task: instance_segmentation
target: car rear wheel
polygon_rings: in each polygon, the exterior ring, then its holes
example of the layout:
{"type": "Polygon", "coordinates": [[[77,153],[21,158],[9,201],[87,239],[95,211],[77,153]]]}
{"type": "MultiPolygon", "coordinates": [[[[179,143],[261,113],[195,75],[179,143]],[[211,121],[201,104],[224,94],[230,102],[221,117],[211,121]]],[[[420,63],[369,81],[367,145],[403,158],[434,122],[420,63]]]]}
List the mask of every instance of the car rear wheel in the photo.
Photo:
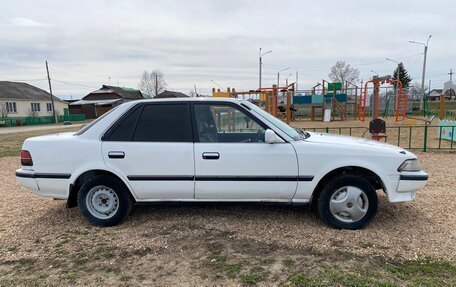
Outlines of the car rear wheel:
{"type": "Polygon", "coordinates": [[[371,222],[377,213],[378,205],[378,200],[376,192],[374,188],[368,181],[361,177],[352,175],[343,175],[332,180],[326,185],[319,196],[317,205],[320,216],[330,226],[340,229],[361,229],[371,222]]]}
{"type": "Polygon", "coordinates": [[[108,176],[96,176],[83,184],[78,194],[78,205],[83,216],[92,224],[97,226],[106,227],[113,226],[119,224],[124,218],[128,216],[132,208],[133,202],[128,191],[124,185],[116,179],[108,176]]]}

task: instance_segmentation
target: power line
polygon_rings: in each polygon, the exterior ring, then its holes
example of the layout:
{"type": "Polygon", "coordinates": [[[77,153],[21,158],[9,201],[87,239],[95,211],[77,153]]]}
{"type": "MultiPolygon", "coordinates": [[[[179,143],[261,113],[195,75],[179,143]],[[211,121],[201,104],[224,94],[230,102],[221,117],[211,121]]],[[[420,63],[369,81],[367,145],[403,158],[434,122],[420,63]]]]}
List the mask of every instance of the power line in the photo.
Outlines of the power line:
{"type": "Polygon", "coordinates": [[[74,83],[71,82],[58,80],[53,78],[52,81],[53,81],[64,84],[76,86],[94,89],[98,89],[100,87],[96,87],[90,86],[74,83]]]}
{"type": "Polygon", "coordinates": [[[2,76],[0,78],[4,79],[8,81],[24,82],[41,81],[45,81],[48,79],[46,78],[30,79],[13,79],[2,76]]]}

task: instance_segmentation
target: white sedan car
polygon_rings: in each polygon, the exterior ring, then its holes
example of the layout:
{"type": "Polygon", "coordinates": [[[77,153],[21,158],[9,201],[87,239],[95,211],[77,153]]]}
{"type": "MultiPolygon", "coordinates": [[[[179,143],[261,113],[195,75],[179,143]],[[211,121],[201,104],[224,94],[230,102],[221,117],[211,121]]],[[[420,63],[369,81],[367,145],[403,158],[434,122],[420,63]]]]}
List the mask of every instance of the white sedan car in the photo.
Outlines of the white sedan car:
{"type": "Polygon", "coordinates": [[[316,133],[299,132],[251,103],[234,99],[188,98],[135,101],[123,104],[107,113],[76,133],[66,133],[30,138],[24,142],[21,154],[21,168],[16,171],[18,182],[38,195],[67,201],[67,207],[79,206],[82,213],[90,223],[100,226],[112,226],[121,222],[130,212],[134,204],[157,202],[274,202],[294,204],[312,204],[326,223],[335,228],[359,229],[371,222],[377,212],[378,200],[376,190],[382,189],[390,202],[402,202],[414,200],[417,191],[425,186],[428,176],[420,167],[420,163],[415,155],[401,148],[384,143],[364,139],[316,133]]]}

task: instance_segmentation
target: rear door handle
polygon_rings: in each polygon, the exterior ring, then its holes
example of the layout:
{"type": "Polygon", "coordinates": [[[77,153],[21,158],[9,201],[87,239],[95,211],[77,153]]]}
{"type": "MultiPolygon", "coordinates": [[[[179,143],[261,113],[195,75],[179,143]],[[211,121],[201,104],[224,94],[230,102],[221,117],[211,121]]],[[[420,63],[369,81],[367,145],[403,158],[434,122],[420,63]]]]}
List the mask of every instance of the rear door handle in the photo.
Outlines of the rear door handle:
{"type": "Polygon", "coordinates": [[[108,153],[108,157],[114,159],[123,159],[125,157],[125,153],[121,151],[111,151],[108,153]]]}
{"type": "Polygon", "coordinates": [[[217,152],[205,152],[202,154],[202,158],[206,160],[218,160],[220,158],[220,154],[217,152]]]}

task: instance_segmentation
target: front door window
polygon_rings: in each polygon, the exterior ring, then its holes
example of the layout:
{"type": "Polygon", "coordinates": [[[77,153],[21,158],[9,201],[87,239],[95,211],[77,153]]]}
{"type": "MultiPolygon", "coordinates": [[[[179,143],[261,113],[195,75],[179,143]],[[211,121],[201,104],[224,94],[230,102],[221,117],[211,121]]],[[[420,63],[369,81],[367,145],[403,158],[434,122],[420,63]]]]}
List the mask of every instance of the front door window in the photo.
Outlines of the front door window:
{"type": "Polygon", "coordinates": [[[235,143],[259,143],[264,142],[264,135],[265,129],[255,120],[253,118],[237,108],[229,105],[211,104],[195,104],[195,110],[196,122],[199,142],[213,142],[226,143],[230,142],[235,143]]]}

